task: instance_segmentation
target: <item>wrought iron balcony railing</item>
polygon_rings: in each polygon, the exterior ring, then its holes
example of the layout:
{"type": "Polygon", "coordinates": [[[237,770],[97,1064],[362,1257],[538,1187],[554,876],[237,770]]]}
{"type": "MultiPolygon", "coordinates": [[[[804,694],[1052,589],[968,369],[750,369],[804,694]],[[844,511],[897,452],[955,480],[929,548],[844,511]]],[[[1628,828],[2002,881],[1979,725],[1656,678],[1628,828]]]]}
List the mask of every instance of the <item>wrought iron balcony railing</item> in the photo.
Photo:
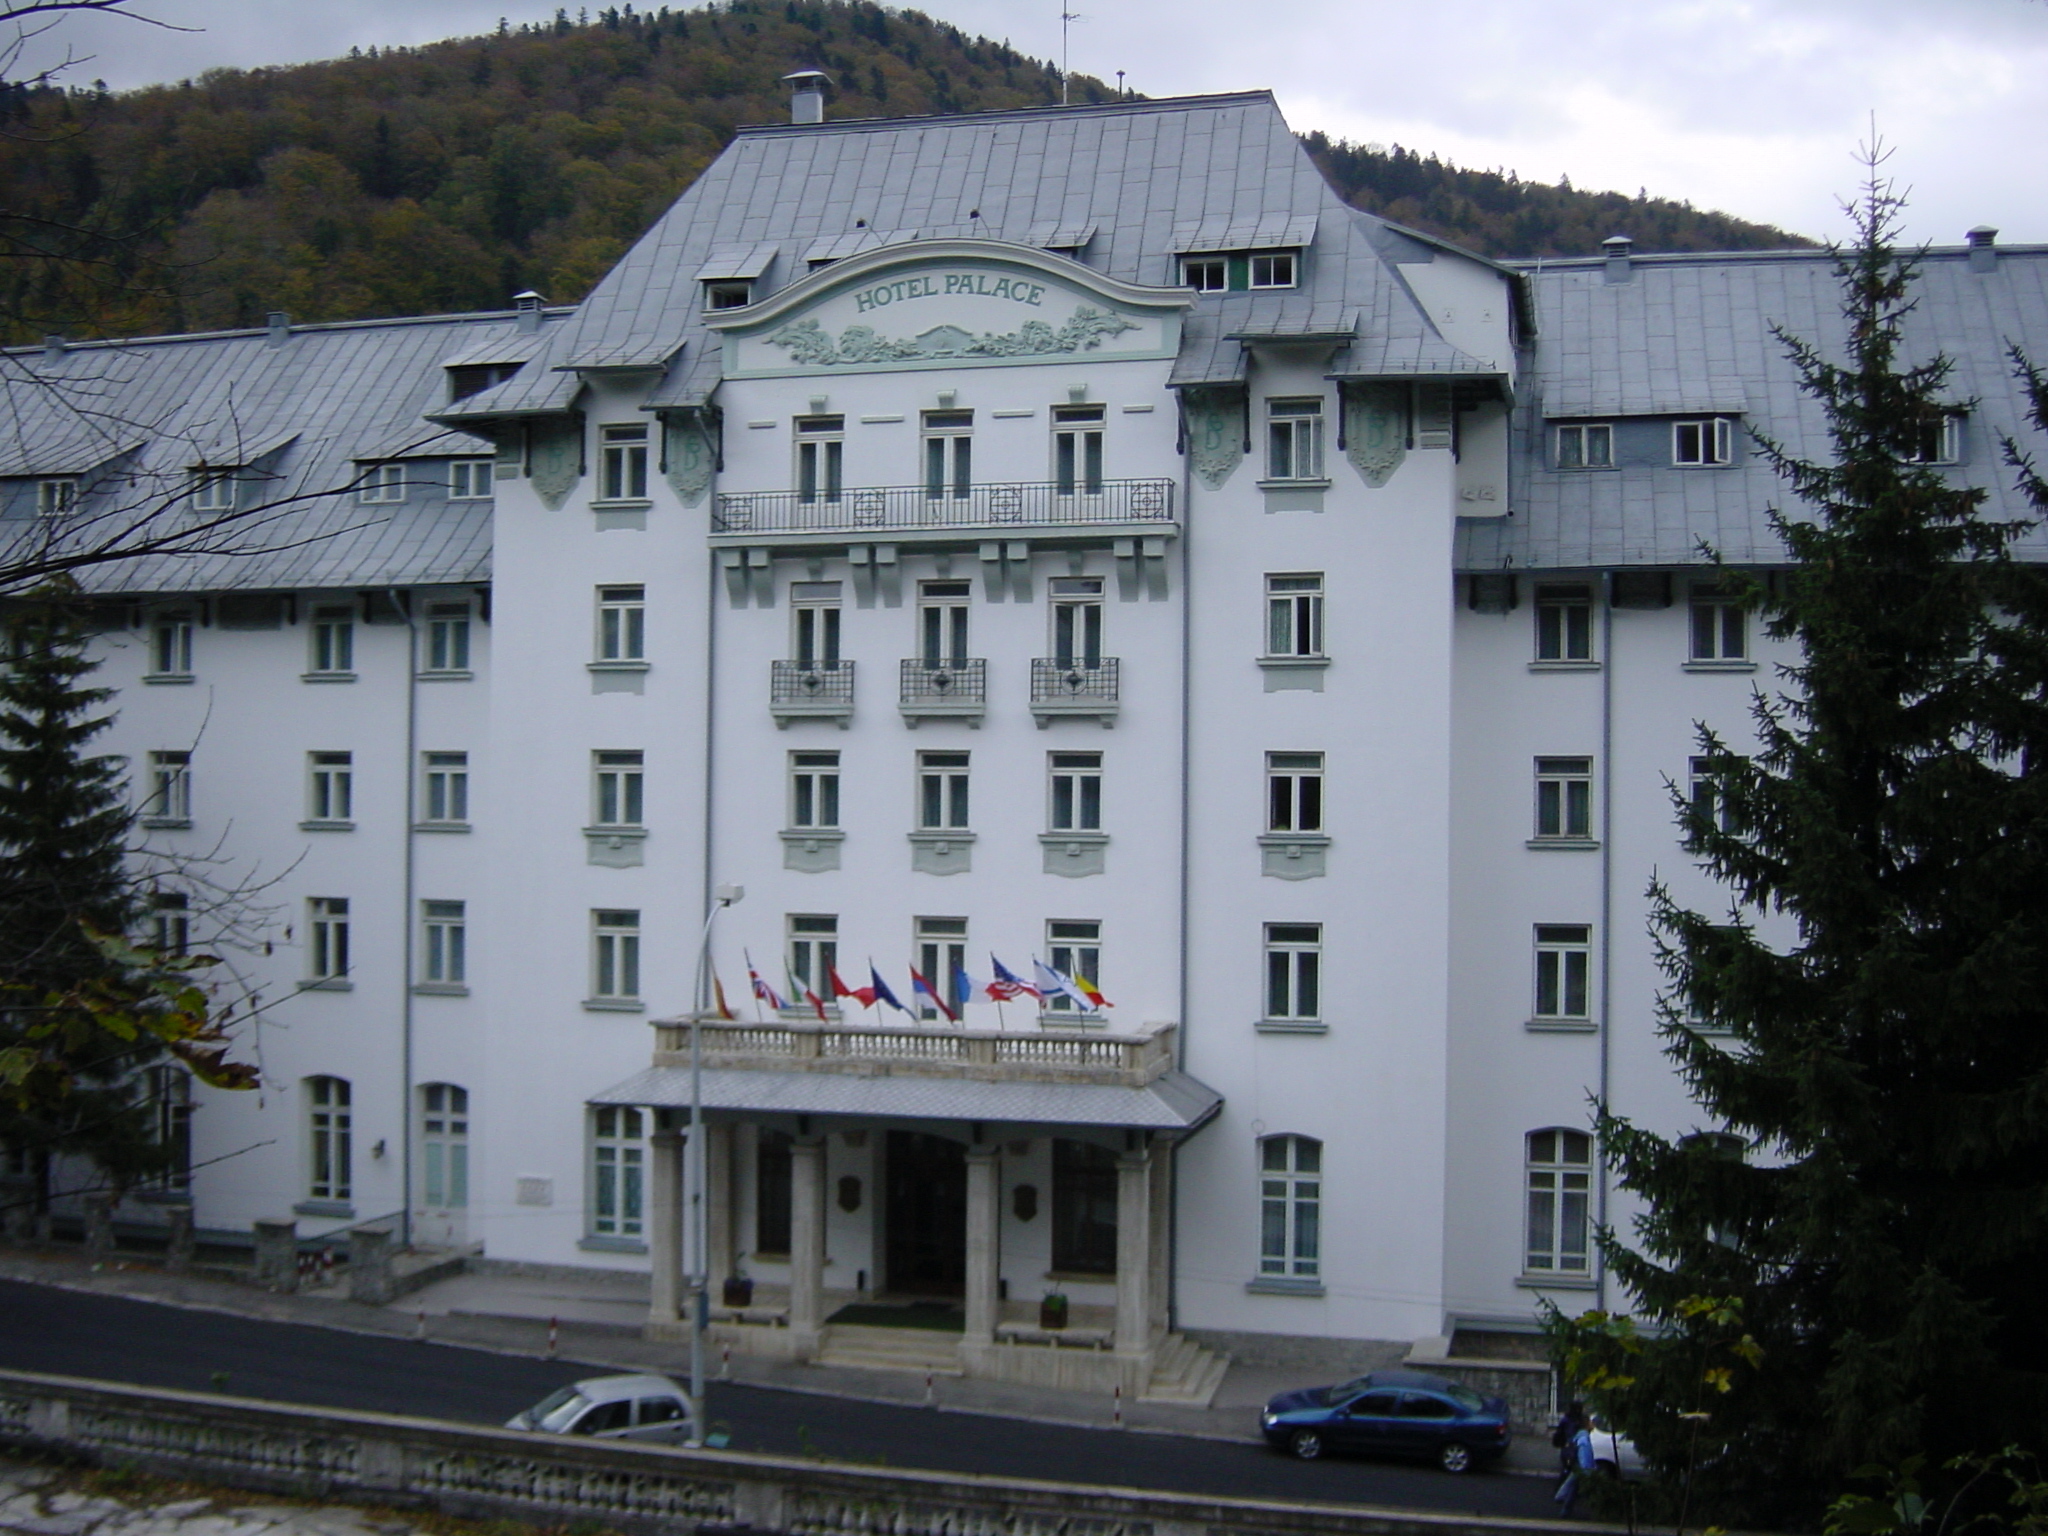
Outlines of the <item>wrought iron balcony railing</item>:
{"type": "Polygon", "coordinates": [[[845,720],[853,711],[855,666],[852,660],[809,661],[771,661],[771,711],[779,725],[786,725],[791,718],[834,718],[845,720]]]}
{"type": "Polygon", "coordinates": [[[908,658],[901,662],[900,708],[905,720],[914,724],[918,718],[966,717],[978,720],[986,708],[986,661],[979,658],[940,660],[908,658]]]}
{"type": "Polygon", "coordinates": [[[1119,708],[1120,658],[1033,658],[1031,665],[1031,706],[1035,719],[1043,729],[1053,717],[1094,717],[1111,724],[1119,708]]]}
{"type": "Polygon", "coordinates": [[[844,490],[834,497],[823,492],[777,491],[720,493],[712,514],[713,534],[853,533],[956,529],[1005,529],[1034,526],[1062,527],[1173,522],[1175,484],[1169,479],[1105,480],[1097,492],[1061,491],[1055,482],[978,485],[961,495],[932,495],[926,486],[901,486],[844,490]]]}

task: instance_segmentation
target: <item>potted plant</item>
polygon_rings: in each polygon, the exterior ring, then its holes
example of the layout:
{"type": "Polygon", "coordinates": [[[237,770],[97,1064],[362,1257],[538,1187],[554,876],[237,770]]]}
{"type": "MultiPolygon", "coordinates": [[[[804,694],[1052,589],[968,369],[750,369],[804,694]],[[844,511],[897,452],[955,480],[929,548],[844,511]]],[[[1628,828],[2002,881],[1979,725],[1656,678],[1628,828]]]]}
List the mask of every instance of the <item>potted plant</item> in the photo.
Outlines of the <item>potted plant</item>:
{"type": "Polygon", "coordinates": [[[723,1304],[729,1308],[746,1308],[752,1304],[754,1282],[750,1277],[743,1275],[732,1275],[724,1280],[722,1290],[723,1304]]]}
{"type": "Polygon", "coordinates": [[[1068,1322],[1068,1299],[1064,1293],[1052,1292],[1042,1297],[1039,1314],[1039,1325],[1042,1329],[1051,1330],[1064,1329],[1068,1322]]]}

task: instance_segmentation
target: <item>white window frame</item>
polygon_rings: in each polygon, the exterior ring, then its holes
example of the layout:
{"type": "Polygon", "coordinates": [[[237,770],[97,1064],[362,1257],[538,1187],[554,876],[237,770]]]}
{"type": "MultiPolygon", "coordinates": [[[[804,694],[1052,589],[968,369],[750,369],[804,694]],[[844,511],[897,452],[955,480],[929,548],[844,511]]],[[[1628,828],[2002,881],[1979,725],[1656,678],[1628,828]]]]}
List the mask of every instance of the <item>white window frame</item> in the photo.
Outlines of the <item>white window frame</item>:
{"type": "Polygon", "coordinates": [[[1279,572],[1265,575],[1267,613],[1266,656],[1275,659],[1320,659],[1324,657],[1324,574],[1320,572],[1279,572]]]}
{"type": "Polygon", "coordinates": [[[194,622],[187,613],[160,614],[153,620],[151,638],[151,677],[188,677],[193,675],[194,622]]]}
{"type": "Polygon", "coordinates": [[[47,518],[61,517],[71,512],[76,505],[79,483],[77,477],[52,477],[39,480],[37,487],[37,516],[47,518]]]}
{"type": "Polygon", "coordinates": [[[495,461],[490,458],[464,458],[450,460],[448,499],[453,500],[471,500],[492,499],[494,494],[495,461]]]}
{"type": "Polygon", "coordinates": [[[1047,754],[1048,787],[1047,828],[1054,832],[1099,832],[1102,826],[1101,795],[1103,753],[1098,751],[1084,752],[1055,751],[1047,754]]]}
{"type": "Polygon", "coordinates": [[[315,1201],[347,1202],[352,1199],[352,1087],[348,1079],[321,1075],[305,1078],[308,1144],[308,1196],[315,1201]]]}
{"type": "Polygon", "coordinates": [[[1320,834],[1324,831],[1325,798],[1324,793],[1325,753],[1275,751],[1266,753],[1267,809],[1267,833],[1320,834]]]}
{"type": "Polygon", "coordinates": [[[792,829],[835,830],[840,827],[840,753],[834,751],[792,751],[788,754],[790,791],[788,824],[792,829]]]}
{"type": "Polygon", "coordinates": [[[467,601],[433,601],[426,604],[427,652],[424,674],[442,676],[470,676],[473,609],[467,601]]]}
{"type": "Polygon", "coordinates": [[[466,902],[458,900],[422,899],[421,905],[423,971],[421,979],[428,984],[453,986],[466,984],[466,902]]]}
{"type": "Polygon", "coordinates": [[[843,606],[841,583],[837,581],[793,582],[790,589],[791,621],[791,659],[804,666],[828,671],[836,670],[842,658],[843,606]]]}
{"type": "Polygon", "coordinates": [[[1593,838],[1594,760],[1589,756],[1541,756],[1534,759],[1534,840],[1587,842],[1593,838]]]}
{"type": "Polygon", "coordinates": [[[1950,466],[1961,463],[1963,414],[1945,411],[1937,420],[1924,423],[1917,429],[1915,440],[1896,456],[1900,462],[1913,465],[1950,466]]]}
{"type": "Polygon", "coordinates": [[[198,468],[192,471],[189,505],[193,512],[212,515],[231,513],[237,509],[239,467],[198,468]]]}
{"type": "Polygon", "coordinates": [[[1260,1138],[1257,1159],[1260,1195],[1259,1277],[1271,1281],[1318,1282],[1320,1278],[1321,1195],[1323,1144],[1319,1139],[1290,1134],[1279,1134],[1260,1138]]]}
{"type": "Polygon", "coordinates": [[[600,427],[600,500],[608,503],[648,501],[649,427],[644,423],[617,423],[600,427]]]}
{"type": "Polygon", "coordinates": [[[1525,1138],[1523,1274],[1532,1277],[1582,1277],[1591,1274],[1592,1246],[1593,1139],[1586,1132],[1553,1126],[1528,1133],[1525,1138]]]}
{"type": "Polygon", "coordinates": [[[1722,775],[1710,770],[1710,758],[1694,756],[1688,760],[1688,803],[1720,831],[1727,835],[1741,837],[1745,832],[1739,810],[1732,805],[1723,787],[1722,775]]]}
{"type": "Polygon", "coordinates": [[[1205,255],[1182,256],[1181,261],[1181,285],[1200,293],[1228,292],[1228,258],[1222,255],[1205,255]]]}
{"type": "Polygon", "coordinates": [[[1536,586],[1534,603],[1535,661],[1540,664],[1585,664],[1594,662],[1593,587],[1588,583],[1541,583],[1536,586]]]}
{"type": "Polygon", "coordinates": [[[1279,482],[1321,481],[1324,477],[1324,399],[1320,396],[1279,396],[1266,398],[1268,462],[1267,480],[1279,482]]]}
{"type": "MultiPolygon", "coordinates": [[[[795,983],[810,989],[828,1005],[832,1004],[831,974],[836,965],[839,920],[835,914],[786,914],[786,951],[790,976],[795,983]]],[[[800,995],[789,1000],[793,1007],[806,1006],[800,995]]]]}
{"type": "Polygon", "coordinates": [[[605,585],[596,587],[596,659],[600,662],[643,662],[646,658],[645,632],[646,590],[644,585],[605,585]]]}
{"type": "Polygon", "coordinates": [[[1696,584],[1690,589],[1688,620],[1689,660],[1695,663],[1745,663],[1749,661],[1747,610],[1737,598],[1710,584],[1696,584]]]}
{"type": "Polygon", "coordinates": [[[591,1110],[591,1164],[590,1235],[599,1239],[638,1240],[645,1234],[646,1158],[645,1127],[648,1111],[630,1106],[602,1106],[591,1110]]]}
{"type": "Polygon", "coordinates": [[[592,909],[592,998],[605,1000],[638,1001],[640,997],[640,912],[636,909],[592,909]]]}
{"type": "Polygon", "coordinates": [[[1065,498],[1102,495],[1105,484],[1106,444],[1106,407],[1100,404],[1076,403],[1051,407],[1054,495],[1065,498]]]}
{"type": "Polygon", "coordinates": [[[959,666],[971,658],[970,639],[972,584],[967,580],[948,578],[920,582],[918,604],[918,632],[919,654],[926,668],[959,666]]]}
{"type": "Polygon", "coordinates": [[[361,473],[358,489],[358,500],[365,504],[397,504],[405,502],[408,478],[406,465],[402,463],[387,463],[365,466],[361,473]]]}
{"type": "MultiPolygon", "coordinates": [[[[965,971],[968,936],[968,919],[962,917],[922,916],[914,919],[913,937],[919,960],[919,970],[957,1016],[960,1010],[957,1000],[957,977],[965,971]]],[[[929,999],[919,994],[911,999],[921,1020],[932,1021],[940,1017],[940,1011],[929,999]]]]}
{"type": "Polygon", "coordinates": [[[1672,425],[1671,461],[1674,466],[1699,468],[1724,467],[1733,462],[1733,418],[1718,416],[1674,421],[1672,425]]]}
{"type": "Polygon", "coordinates": [[[422,753],[423,792],[422,797],[423,824],[438,826],[467,826],[469,821],[469,754],[465,751],[427,751],[422,753]]]}
{"type": "Polygon", "coordinates": [[[420,1085],[422,1176],[421,1204],[432,1210],[462,1210],[468,1206],[468,1140],[469,1094],[465,1088],[447,1082],[420,1085]]]}
{"type": "Polygon", "coordinates": [[[1613,445],[1613,425],[1609,423],[1572,423],[1555,427],[1553,465],[1557,470],[1570,472],[1611,470],[1616,467],[1613,445]]]}
{"type": "Polygon", "coordinates": [[[645,824],[645,752],[638,750],[599,750],[592,753],[592,826],[602,828],[643,828],[645,824]]]}
{"type": "Polygon", "coordinates": [[[703,283],[703,307],[706,312],[717,312],[745,307],[752,302],[752,281],[744,279],[710,279],[703,283]]]}
{"type": "Polygon", "coordinates": [[[320,823],[352,823],[353,781],[352,753],[345,751],[313,751],[308,753],[308,787],[307,820],[320,823]]]}
{"type": "Polygon", "coordinates": [[[157,892],[151,897],[152,943],[160,955],[172,958],[184,957],[190,950],[190,899],[187,894],[176,892],[157,892]]]}
{"type": "Polygon", "coordinates": [[[794,479],[798,502],[803,505],[838,505],[844,496],[845,417],[841,414],[799,416],[793,419],[794,447],[794,479]]]}
{"type": "Polygon", "coordinates": [[[1264,969],[1261,1018],[1267,1022],[1297,1024],[1321,1022],[1321,962],[1323,924],[1290,922],[1264,924],[1264,969]]]}
{"type": "Polygon", "coordinates": [[[168,1153],[168,1166],[148,1176],[149,1186],[168,1191],[188,1191],[192,1176],[192,1074],[180,1065],[166,1063],[149,1067],[145,1073],[153,1142],[168,1153]]]}
{"type": "Polygon", "coordinates": [[[1299,284],[1300,257],[1298,253],[1291,251],[1252,252],[1247,258],[1247,287],[1253,291],[1296,288],[1299,284]]]}
{"type": "Polygon", "coordinates": [[[970,782],[971,754],[966,751],[920,751],[918,758],[917,828],[921,831],[964,831],[970,827],[970,782]]]}
{"type": "Polygon", "coordinates": [[[191,823],[192,754],[190,750],[161,749],[149,753],[150,789],[144,820],[147,825],[183,826],[191,823]]]}
{"type": "Polygon", "coordinates": [[[1048,615],[1051,632],[1049,638],[1051,659],[1060,667],[1094,671],[1102,665],[1105,620],[1103,577],[1055,577],[1048,580],[1048,615]]]}
{"type": "Polygon", "coordinates": [[[921,416],[920,479],[927,501],[966,500],[973,492],[973,446],[974,411],[967,409],[950,408],[924,411],[921,416]]]}
{"type": "Polygon", "coordinates": [[[1532,1018],[1540,1022],[1588,1024],[1592,1021],[1592,928],[1588,924],[1536,924],[1533,931],[1534,979],[1532,1018]]]}
{"type": "Polygon", "coordinates": [[[309,628],[309,676],[342,678],[354,676],[354,636],[356,613],[352,607],[328,605],[313,608],[309,628]]]}
{"type": "Polygon", "coordinates": [[[351,968],[350,939],[350,906],[348,898],[312,897],[307,900],[308,918],[307,977],[312,982],[334,982],[348,980],[351,968]]]}
{"type": "MultiPolygon", "coordinates": [[[[1069,978],[1084,978],[1101,989],[1102,924],[1099,920],[1053,919],[1046,923],[1046,944],[1052,969],[1069,978]]],[[[1057,993],[1044,999],[1043,1011],[1070,1019],[1089,1016],[1074,999],[1063,993],[1057,993]]]]}

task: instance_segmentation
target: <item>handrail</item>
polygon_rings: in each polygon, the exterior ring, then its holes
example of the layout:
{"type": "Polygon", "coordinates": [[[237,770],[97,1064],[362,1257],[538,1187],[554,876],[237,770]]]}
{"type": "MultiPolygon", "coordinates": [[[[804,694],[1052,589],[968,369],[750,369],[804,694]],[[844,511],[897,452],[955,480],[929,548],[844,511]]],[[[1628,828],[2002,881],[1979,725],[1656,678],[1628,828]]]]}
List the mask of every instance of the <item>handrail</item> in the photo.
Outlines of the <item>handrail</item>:
{"type": "Polygon", "coordinates": [[[1097,491],[1065,490],[1051,481],[974,485],[961,496],[944,486],[938,495],[921,485],[848,489],[836,495],[795,491],[720,492],[710,516],[712,534],[896,531],[979,528],[1000,529],[1028,526],[1078,526],[1173,522],[1176,484],[1170,479],[1104,480],[1097,491]]]}

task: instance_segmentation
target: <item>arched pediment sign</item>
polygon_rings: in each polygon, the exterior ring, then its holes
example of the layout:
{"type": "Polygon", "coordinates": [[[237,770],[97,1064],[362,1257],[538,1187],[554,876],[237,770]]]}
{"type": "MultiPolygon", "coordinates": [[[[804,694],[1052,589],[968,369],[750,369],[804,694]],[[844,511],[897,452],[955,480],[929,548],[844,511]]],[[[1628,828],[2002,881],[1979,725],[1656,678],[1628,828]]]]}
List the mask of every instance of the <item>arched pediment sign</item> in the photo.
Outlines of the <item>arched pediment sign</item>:
{"type": "Polygon", "coordinates": [[[994,241],[946,240],[907,243],[862,253],[814,273],[755,307],[707,318],[709,328],[723,334],[725,378],[762,378],[895,370],[1171,358],[1179,351],[1181,315],[1193,299],[1186,289],[1144,287],[1111,279],[1069,259],[1029,247],[994,241]]]}

